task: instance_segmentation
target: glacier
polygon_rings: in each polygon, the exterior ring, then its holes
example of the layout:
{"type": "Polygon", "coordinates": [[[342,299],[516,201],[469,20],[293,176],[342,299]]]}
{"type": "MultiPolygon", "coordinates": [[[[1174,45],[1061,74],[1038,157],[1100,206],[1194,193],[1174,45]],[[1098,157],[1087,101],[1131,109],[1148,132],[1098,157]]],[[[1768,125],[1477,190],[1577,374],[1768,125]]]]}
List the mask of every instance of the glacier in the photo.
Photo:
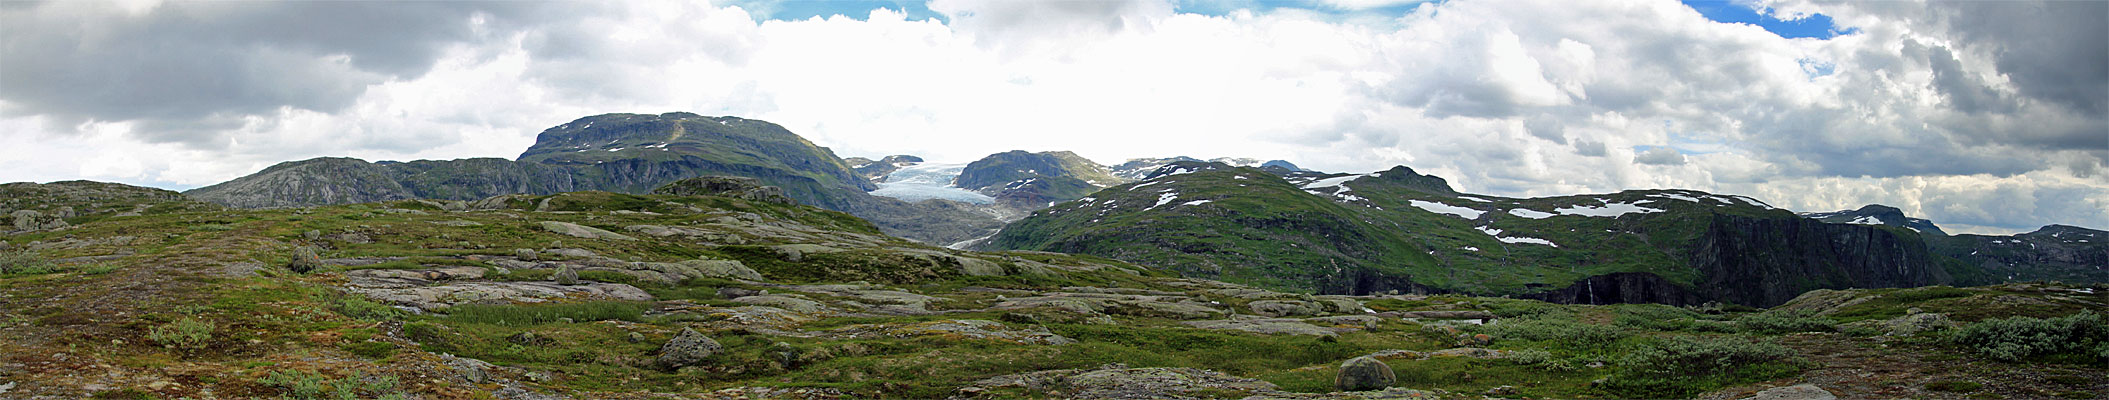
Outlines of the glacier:
{"type": "Polygon", "coordinates": [[[878,184],[879,189],[869,192],[873,195],[893,198],[910,202],[916,202],[933,199],[951,200],[975,204],[992,204],[995,198],[976,192],[954,186],[954,180],[962,173],[966,163],[922,163],[904,167],[886,175],[884,181],[878,184]]]}

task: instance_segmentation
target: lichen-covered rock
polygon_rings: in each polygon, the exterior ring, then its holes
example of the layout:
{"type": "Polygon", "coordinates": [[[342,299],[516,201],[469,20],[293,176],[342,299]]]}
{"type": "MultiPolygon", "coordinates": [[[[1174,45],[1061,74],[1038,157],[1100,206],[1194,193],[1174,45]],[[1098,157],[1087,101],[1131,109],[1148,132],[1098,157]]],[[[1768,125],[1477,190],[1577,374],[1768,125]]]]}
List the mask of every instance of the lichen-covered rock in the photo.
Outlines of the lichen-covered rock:
{"type": "Polygon", "coordinates": [[[571,223],[554,221],[542,221],[537,224],[544,229],[552,232],[580,238],[630,241],[635,239],[628,236],[600,229],[571,223]]]}
{"type": "MultiPolygon", "coordinates": [[[[1295,319],[1270,318],[1268,319],[1208,320],[1182,322],[1189,326],[1201,329],[1226,330],[1233,330],[1263,334],[1284,334],[1326,336],[1332,336],[1341,330],[1331,329],[1314,325],[1295,319]]],[[[1344,329],[1344,331],[1352,331],[1356,329],[1344,329]]]]}
{"type": "Polygon", "coordinates": [[[293,249],[290,259],[286,266],[288,270],[298,273],[308,273],[322,266],[322,261],[316,248],[312,246],[298,246],[293,249]]]}
{"type": "Polygon", "coordinates": [[[735,298],[730,300],[738,303],[768,306],[805,314],[813,314],[825,312],[829,309],[821,303],[806,299],[776,295],[754,295],[735,298]]]}
{"type": "Polygon", "coordinates": [[[1278,393],[1274,384],[1265,381],[1229,375],[1214,371],[1191,368],[1131,368],[1118,364],[1110,364],[1094,369],[1070,369],[1041,371],[982,379],[960,389],[964,395],[1000,388],[1022,388],[1032,392],[1061,392],[1061,397],[1084,399],[1191,399],[1223,397],[1227,393],[1278,393]]]}
{"type": "Polygon", "coordinates": [[[684,330],[660,347],[659,354],[655,361],[655,365],[661,369],[671,371],[683,367],[695,365],[710,356],[723,349],[720,344],[698,332],[691,329],[684,330]]]}
{"type": "Polygon", "coordinates": [[[1790,386],[1770,388],[1759,392],[1752,397],[1741,399],[1744,400],[1834,400],[1838,398],[1833,394],[1813,384],[1802,384],[1790,386]]]}
{"type": "Polygon", "coordinates": [[[1342,363],[1335,382],[1335,389],[1342,391],[1367,391],[1387,388],[1396,382],[1395,374],[1388,365],[1374,358],[1364,356],[1351,359],[1342,363]]]}
{"type": "Polygon", "coordinates": [[[1026,328],[1013,327],[999,322],[986,320],[942,320],[903,324],[871,324],[850,326],[831,332],[832,336],[847,338],[889,337],[900,338],[932,336],[974,340],[994,340],[1018,344],[1062,345],[1076,342],[1071,339],[1055,334],[1042,327],[1034,326],[1026,328]]]}
{"type": "Polygon", "coordinates": [[[733,279],[740,279],[758,281],[767,279],[762,275],[736,260],[689,260],[678,263],[686,267],[693,268],[693,271],[702,277],[733,279]]]}
{"type": "Polygon", "coordinates": [[[579,278],[576,272],[569,265],[565,265],[558,268],[551,276],[552,280],[559,285],[576,285],[580,284],[579,278]]]}
{"type": "Polygon", "coordinates": [[[725,197],[790,205],[797,205],[796,201],[787,196],[781,187],[763,185],[759,179],[747,177],[717,176],[703,176],[676,181],[657,188],[652,193],[657,194],[725,197]]]}
{"type": "Polygon", "coordinates": [[[1290,300],[1262,300],[1250,302],[1247,306],[1253,313],[1265,316],[1274,317],[1303,316],[1313,316],[1322,314],[1322,310],[1318,304],[1306,301],[1290,300]]]}

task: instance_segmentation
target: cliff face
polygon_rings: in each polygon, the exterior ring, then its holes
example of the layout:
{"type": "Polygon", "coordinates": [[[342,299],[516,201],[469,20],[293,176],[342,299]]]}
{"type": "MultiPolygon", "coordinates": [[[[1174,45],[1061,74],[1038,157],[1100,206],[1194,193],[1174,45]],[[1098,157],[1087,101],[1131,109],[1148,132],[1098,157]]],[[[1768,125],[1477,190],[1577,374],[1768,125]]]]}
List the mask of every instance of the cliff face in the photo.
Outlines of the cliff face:
{"type": "Polygon", "coordinates": [[[1698,286],[1703,298],[1759,307],[1768,307],[1781,304],[1808,290],[1823,289],[1909,287],[1950,283],[1950,278],[1938,266],[1924,243],[1914,236],[1887,229],[1862,225],[1830,224],[1804,218],[1752,218],[1716,214],[1704,235],[1691,250],[1690,265],[1699,270],[1704,278],[1698,286]]]}

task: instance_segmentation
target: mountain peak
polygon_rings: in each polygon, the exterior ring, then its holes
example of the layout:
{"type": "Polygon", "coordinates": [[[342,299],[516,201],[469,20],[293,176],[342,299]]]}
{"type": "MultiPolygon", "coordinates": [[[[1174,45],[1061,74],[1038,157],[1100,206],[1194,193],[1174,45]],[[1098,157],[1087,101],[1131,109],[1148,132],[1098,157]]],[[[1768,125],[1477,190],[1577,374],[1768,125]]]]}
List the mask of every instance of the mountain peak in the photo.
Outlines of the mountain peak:
{"type": "Polygon", "coordinates": [[[1402,184],[1408,188],[1433,193],[1447,195],[1455,195],[1459,193],[1448,185],[1446,180],[1438,176],[1420,174],[1408,167],[1401,164],[1390,169],[1376,172],[1370,175],[1378,180],[1393,182],[1402,184]]]}

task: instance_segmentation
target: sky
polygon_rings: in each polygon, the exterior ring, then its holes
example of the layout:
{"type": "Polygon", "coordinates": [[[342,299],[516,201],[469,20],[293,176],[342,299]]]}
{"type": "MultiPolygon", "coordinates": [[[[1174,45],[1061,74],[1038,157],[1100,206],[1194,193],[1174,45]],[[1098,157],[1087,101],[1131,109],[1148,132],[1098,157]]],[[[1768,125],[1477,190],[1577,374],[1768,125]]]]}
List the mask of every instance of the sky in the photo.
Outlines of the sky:
{"type": "Polygon", "coordinates": [[[1001,0],[256,2],[0,1],[0,182],[90,179],[182,190],[233,179],[283,161],[335,155],[384,160],[516,157],[543,129],[596,113],[685,111],[774,121],[845,157],[909,154],[958,163],[1005,150],[1071,150],[1106,165],[1145,156],[1278,158],[1323,171],[1366,172],[1402,165],[1444,177],[1465,192],[1523,197],[1674,187],[1752,196],[1795,211],[1829,211],[1885,203],[1958,232],[2011,234],[2054,223],[2109,229],[2109,1],[1977,2],[1448,0],[1092,0],[1033,2],[1001,0]]]}

